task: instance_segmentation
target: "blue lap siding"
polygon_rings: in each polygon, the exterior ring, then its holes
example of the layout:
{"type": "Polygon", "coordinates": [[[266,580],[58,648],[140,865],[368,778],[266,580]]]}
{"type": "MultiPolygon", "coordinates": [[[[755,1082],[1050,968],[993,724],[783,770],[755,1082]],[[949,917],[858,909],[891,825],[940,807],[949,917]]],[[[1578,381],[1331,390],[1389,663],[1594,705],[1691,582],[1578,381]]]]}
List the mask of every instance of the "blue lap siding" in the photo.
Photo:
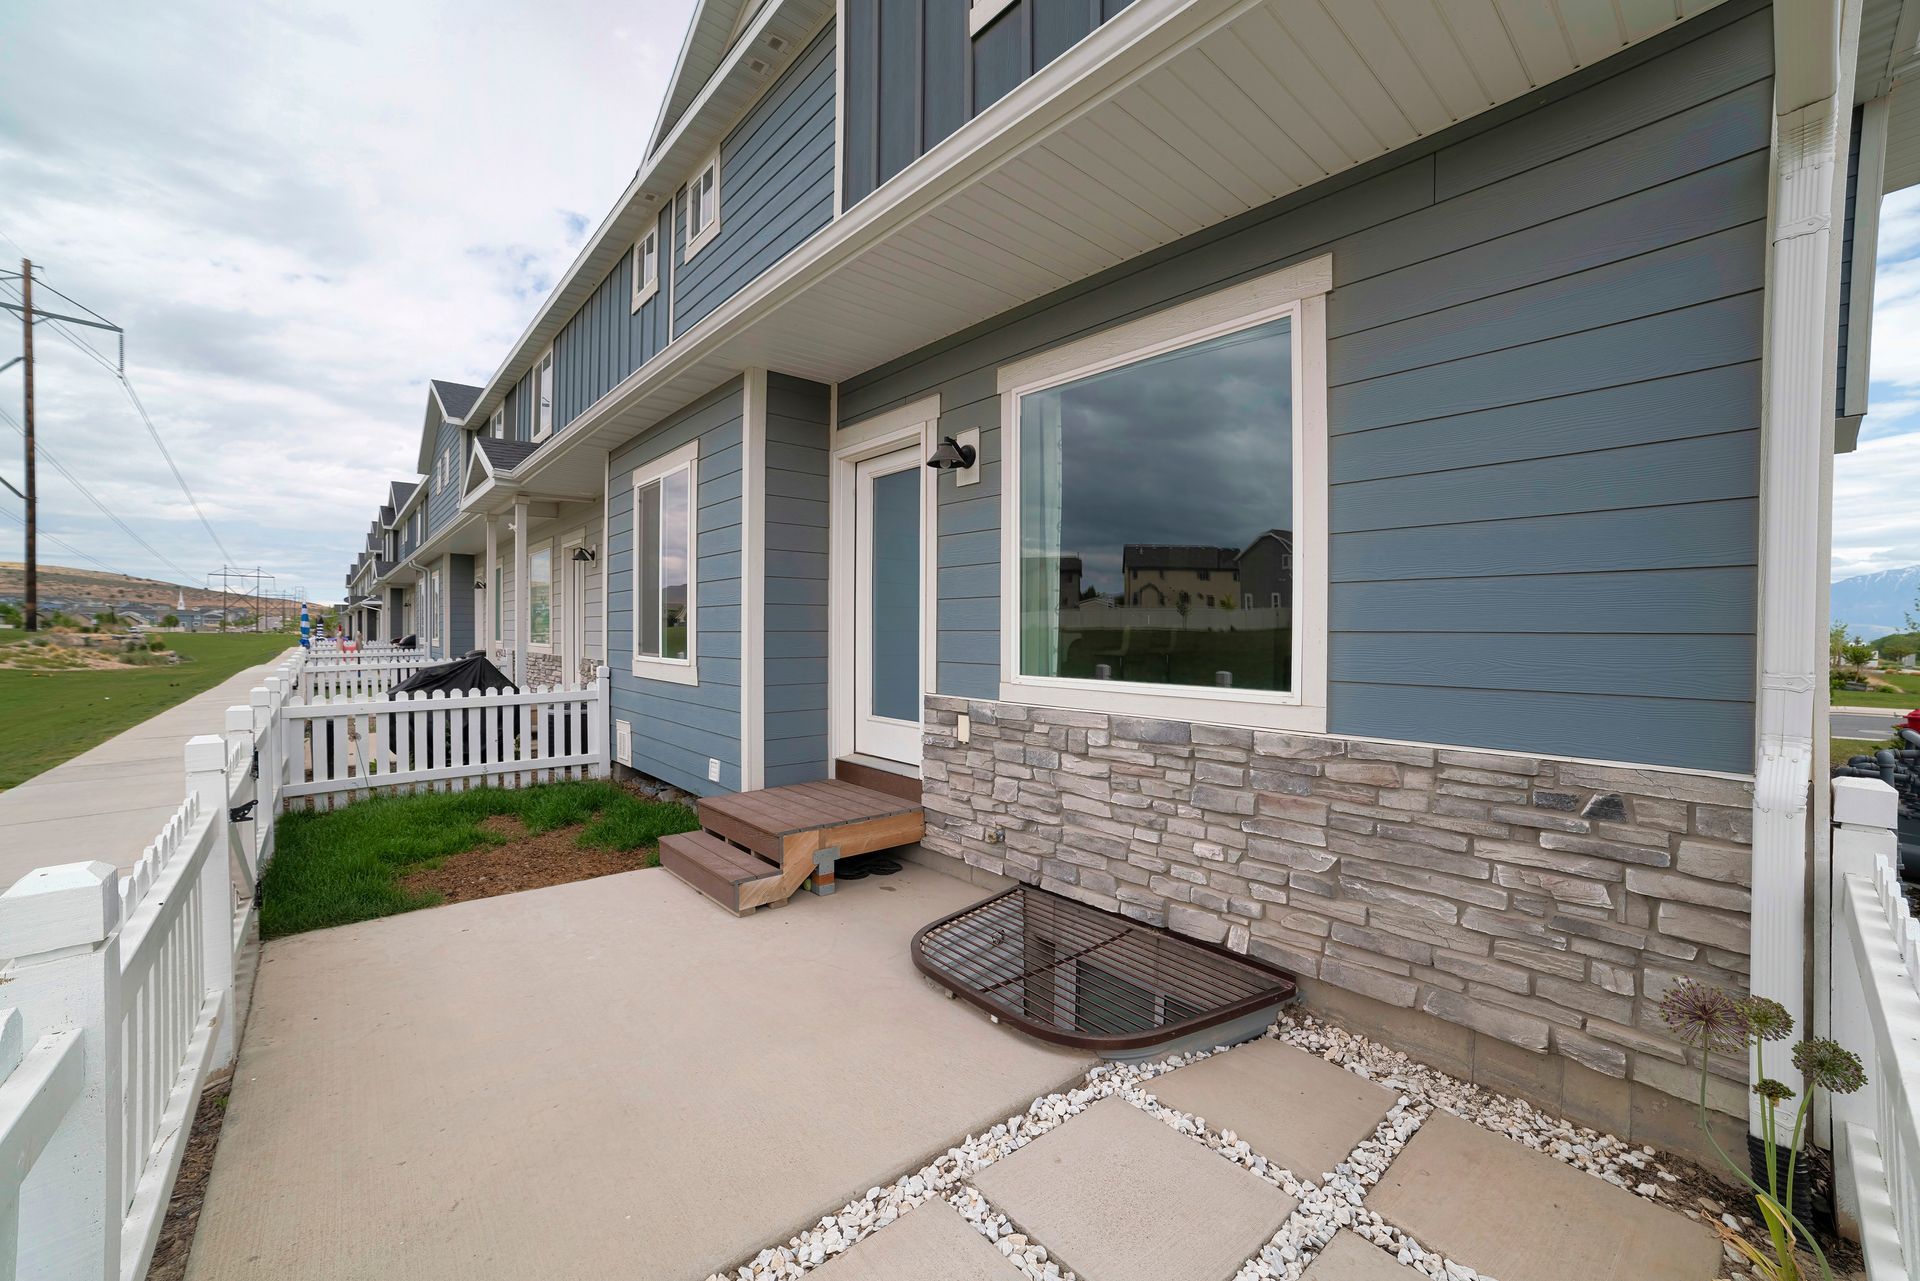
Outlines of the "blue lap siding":
{"type": "Polygon", "coordinates": [[[742,385],[735,379],[609,455],[607,601],[613,716],[631,723],[633,768],[700,795],[740,789],[740,689],[742,385]],[[633,668],[633,469],[698,440],[695,550],[696,564],[694,657],[700,683],[686,685],[635,676],[633,668]],[[707,779],[709,758],[721,761],[719,781],[707,779]]]}
{"type": "Polygon", "coordinates": [[[1000,365],[1292,261],[1330,252],[1335,284],[1328,298],[1330,525],[1329,729],[1336,733],[1742,772],[1752,767],[1758,425],[1771,93],[1771,27],[1767,11],[1736,4],[1528,98],[1313,189],[1174,244],[841,384],[842,423],[939,392],[943,432],[982,429],[981,484],[962,490],[940,479],[938,690],[988,699],[999,695],[1000,365]]]}

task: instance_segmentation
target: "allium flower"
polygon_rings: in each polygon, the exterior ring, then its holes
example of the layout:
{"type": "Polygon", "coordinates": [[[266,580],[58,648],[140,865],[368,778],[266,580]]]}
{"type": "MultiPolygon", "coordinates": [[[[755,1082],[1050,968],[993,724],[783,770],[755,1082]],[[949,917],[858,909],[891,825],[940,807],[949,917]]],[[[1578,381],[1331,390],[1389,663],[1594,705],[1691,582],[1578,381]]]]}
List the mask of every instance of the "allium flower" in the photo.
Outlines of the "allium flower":
{"type": "Polygon", "coordinates": [[[1690,980],[1680,980],[1660,1001],[1660,1012],[1664,1021],[1687,1043],[1723,1053],[1742,1053],[1746,1048],[1748,1033],[1747,1019],[1740,1003],[1722,989],[1690,980]]]}
{"type": "Polygon", "coordinates": [[[1769,1102],[1777,1104],[1790,1100],[1794,1097],[1794,1091],[1784,1083],[1768,1078],[1757,1083],[1751,1088],[1754,1094],[1769,1102]]]}
{"type": "Polygon", "coordinates": [[[1850,1094],[1862,1088],[1867,1080],[1860,1057],[1828,1038],[1812,1038],[1795,1045],[1791,1060],[1811,1084],[1839,1094],[1850,1094]]]}
{"type": "Polygon", "coordinates": [[[1794,1025],[1793,1017],[1779,1002],[1763,997],[1750,997],[1741,1002],[1742,1013],[1747,1023],[1749,1032],[1764,1041],[1784,1040],[1791,1035],[1794,1025]]]}

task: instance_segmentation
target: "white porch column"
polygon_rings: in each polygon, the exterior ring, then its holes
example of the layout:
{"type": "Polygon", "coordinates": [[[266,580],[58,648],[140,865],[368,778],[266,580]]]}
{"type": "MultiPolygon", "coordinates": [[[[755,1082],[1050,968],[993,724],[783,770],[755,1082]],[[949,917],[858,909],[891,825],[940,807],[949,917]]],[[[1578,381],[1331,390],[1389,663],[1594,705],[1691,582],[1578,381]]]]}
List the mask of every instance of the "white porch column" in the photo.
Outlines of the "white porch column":
{"type": "MultiPolygon", "coordinates": [[[[1765,417],[1762,428],[1758,649],[1759,656],[1751,930],[1751,990],[1785,1005],[1800,1028],[1808,1028],[1810,798],[1825,647],[1823,534],[1831,515],[1824,494],[1831,466],[1837,371],[1838,246],[1831,220],[1844,207],[1845,155],[1860,0],[1783,0],[1774,7],[1776,109],[1767,328],[1765,417]]],[[[1769,1069],[1797,1092],[1803,1083],[1784,1055],[1776,1055],[1769,1069]]],[[[1750,1132],[1760,1133],[1759,1099],[1750,1097],[1750,1132]]]]}
{"type": "Polygon", "coordinates": [[[500,587],[497,572],[496,517],[489,513],[484,520],[484,532],[486,552],[483,599],[486,609],[486,616],[478,621],[479,646],[491,655],[493,651],[494,632],[492,620],[495,611],[501,608],[501,602],[495,599],[500,587]]]}
{"type": "Polygon", "coordinates": [[[514,549],[513,564],[515,570],[514,587],[514,673],[516,683],[524,685],[527,677],[530,640],[528,550],[529,507],[525,499],[516,499],[513,509],[514,549]]]}

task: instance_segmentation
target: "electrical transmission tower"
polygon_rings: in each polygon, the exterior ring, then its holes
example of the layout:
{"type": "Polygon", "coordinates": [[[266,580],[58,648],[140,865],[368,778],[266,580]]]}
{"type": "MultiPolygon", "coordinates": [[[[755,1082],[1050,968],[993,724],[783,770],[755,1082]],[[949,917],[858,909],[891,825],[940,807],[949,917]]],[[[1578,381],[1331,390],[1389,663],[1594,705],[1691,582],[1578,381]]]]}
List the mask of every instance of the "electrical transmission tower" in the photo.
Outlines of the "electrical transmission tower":
{"type": "Polygon", "coordinates": [[[222,610],[221,631],[227,630],[231,607],[230,601],[237,595],[243,606],[250,600],[254,631],[264,631],[267,596],[276,577],[257,566],[249,569],[224,566],[207,574],[207,591],[214,591],[217,578],[222,596],[222,610]]]}

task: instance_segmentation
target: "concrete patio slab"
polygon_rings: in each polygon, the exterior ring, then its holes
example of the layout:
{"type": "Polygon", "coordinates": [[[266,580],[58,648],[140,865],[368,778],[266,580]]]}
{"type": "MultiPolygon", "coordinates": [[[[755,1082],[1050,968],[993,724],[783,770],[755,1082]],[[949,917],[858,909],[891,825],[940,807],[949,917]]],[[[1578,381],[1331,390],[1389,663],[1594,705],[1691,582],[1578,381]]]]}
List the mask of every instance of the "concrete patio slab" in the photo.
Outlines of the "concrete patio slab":
{"type": "Polygon", "coordinates": [[[974,1181],[981,1193],[1060,1263],[1088,1281],[1225,1281],[1278,1230],[1296,1204],[1288,1195],[1121,1099],[1108,1098],[983,1171],[974,1181]]]}
{"type": "Polygon", "coordinates": [[[1721,1246],[1707,1228],[1508,1139],[1443,1112],[1435,1112],[1393,1163],[1366,1203],[1390,1222],[1411,1233],[1425,1247],[1501,1281],[1557,1281],[1571,1276],[1593,1281],[1704,1281],[1720,1275],[1721,1246]]]}
{"type": "Polygon", "coordinates": [[[450,906],[267,943],[223,1133],[188,1273],[190,1281],[420,1281],[697,1280],[753,1254],[1079,1076],[1091,1060],[1025,1039],[932,991],[912,967],[907,944],[918,927],[980,898],[976,887],[915,867],[737,920],[657,868],[450,906]]]}
{"type": "Polygon", "coordinates": [[[1344,1229],[1337,1233],[1322,1252],[1309,1265],[1304,1274],[1305,1281],[1414,1281],[1420,1274],[1401,1264],[1390,1254],[1344,1229]]]}
{"type": "Polygon", "coordinates": [[[1166,1106],[1203,1117],[1211,1130],[1231,1130],[1258,1152],[1301,1177],[1317,1182],[1370,1134],[1398,1098],[1396,1094],[1299,1049],[1271,1039],[1259,1039],[1153,1079],[1147,1087],[1166,1106]]]}
{"type": "Polygon", "coordinates": [[[946,1202],[937,1200],[925,1203],[891,1224],[867,1237],[811,1274],[815,1281],[1012,1281],[1018,1274],[1008,1260],[946,1202]]]}
{"type": "Polygon", "coordinates": [[[226,707],[248,703],[250,690],[266,678],[281,659],[276,659],[243,671],[58,765],[0,794],[0,891],[39,866],[91,859],[108,862],[123,870],[131,868],[185,798],[183,751],[186,741],[197,734],[222,734],[226,707]]]}

